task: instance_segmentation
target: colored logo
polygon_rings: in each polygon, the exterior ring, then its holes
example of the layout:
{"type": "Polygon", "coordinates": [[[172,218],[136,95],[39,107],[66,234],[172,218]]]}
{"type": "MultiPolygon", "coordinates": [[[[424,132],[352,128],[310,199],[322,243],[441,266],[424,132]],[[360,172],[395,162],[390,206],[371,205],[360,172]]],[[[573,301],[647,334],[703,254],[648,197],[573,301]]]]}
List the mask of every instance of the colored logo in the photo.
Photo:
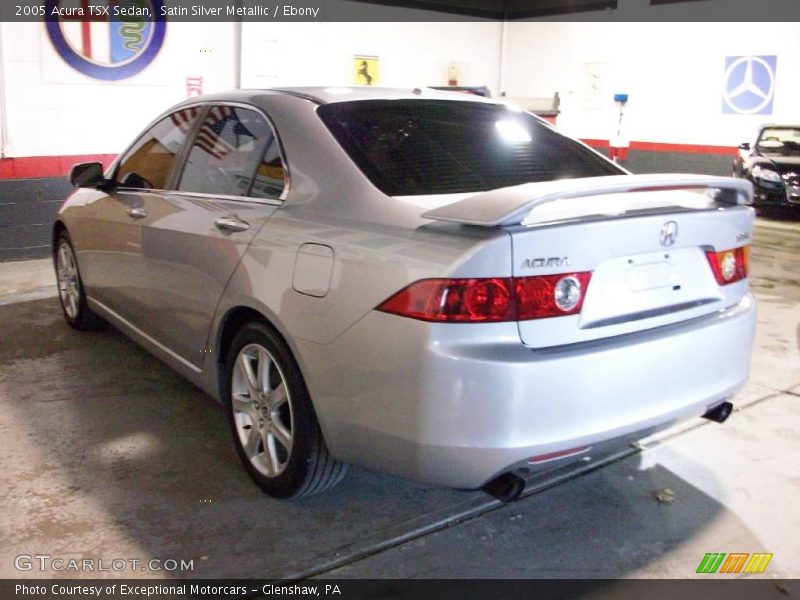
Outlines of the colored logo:
{"type": "Polygon", "coordinates": [[[105,2],[84,0],[46,0],[46,29],[49,37],[59,55],[76,70],[92,78],[112,81],[128,78],[140,72],[152,62],[160,50],[164,40],[166,23],[161,14],[162,0],[109,0],[105,2]]]}
{"type": "Polygon", "coordinates": [[[728,554],[724,553],[706,553],[697,568],[696,572],[704,574],[737,574],[741,572],[746,573],[763,573],[774,555],[771,553],[732,553],[728,554]]]}
{"type": "Polygon", "coordinates": [[[376,86],[380,85],[380,58],[377,56],[355,55],[353,58],[354,63],[353,79],[353,83],[357,85],[376,86]]]}
{"type": "Polygon", "coordinates": [[[771,114],[772,110],[775,90],[777,56],[742,56],[738,57],[726,57],[726,67],[724,76],[723,113],[732,114],[771,114]]]}

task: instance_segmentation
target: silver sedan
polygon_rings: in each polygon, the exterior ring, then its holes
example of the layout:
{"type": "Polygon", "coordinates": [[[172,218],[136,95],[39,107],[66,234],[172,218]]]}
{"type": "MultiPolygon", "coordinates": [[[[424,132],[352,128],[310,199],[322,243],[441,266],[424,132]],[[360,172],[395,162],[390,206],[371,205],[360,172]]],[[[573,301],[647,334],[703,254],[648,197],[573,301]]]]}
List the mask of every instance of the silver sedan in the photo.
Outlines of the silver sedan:
{"type": "Polygon", "coordinates": [[[278,498],[314,494],[337,484],[349,463],[434,485],[486,489],[505,500],[522,490],[518,475],[644,436],[684,418],[704,415],[722,422],[748,374],[756,311],[746,275],[753,221],[750,184],[744,180],[686,175],[634,176],[532,115],[493,100],[423,89],[302,88],[240,91],[192,99],[162,113],[105,172],[99,163],[76,164],[70,178],[79,189],[60,208],[53,230],[53,250],[63,312],[69,325],[82,330],[110,322],[226,406],[236,448],[248,473],[265,492],[278,498]]]}

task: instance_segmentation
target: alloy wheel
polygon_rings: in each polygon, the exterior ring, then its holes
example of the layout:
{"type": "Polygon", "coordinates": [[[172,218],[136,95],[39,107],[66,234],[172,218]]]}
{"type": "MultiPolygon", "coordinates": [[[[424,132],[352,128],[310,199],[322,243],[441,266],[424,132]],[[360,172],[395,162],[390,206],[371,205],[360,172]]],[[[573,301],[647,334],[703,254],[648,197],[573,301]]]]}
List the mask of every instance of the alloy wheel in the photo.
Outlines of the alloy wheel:
{"type": "Polygon", "coordinates": [[[80,286],[75,258],[71,247],[66,241],[62,241],[59,247],[57,257],[57,269],[59,293],[62,304],[67,315],[71,319],[77,319],[80,303],[80,286]]]}
{"type": "Polygon", "coordinates": [[[285,379],[280,367],[268,350],[259,344],[251,343],[241,349],[234,363],[231,385],[232,407],[236,431],[244,453],[253,466],[264,476],[272,478],[278,476],[285,470],[290,458],[294,439],[292,405],[285,379]]]}

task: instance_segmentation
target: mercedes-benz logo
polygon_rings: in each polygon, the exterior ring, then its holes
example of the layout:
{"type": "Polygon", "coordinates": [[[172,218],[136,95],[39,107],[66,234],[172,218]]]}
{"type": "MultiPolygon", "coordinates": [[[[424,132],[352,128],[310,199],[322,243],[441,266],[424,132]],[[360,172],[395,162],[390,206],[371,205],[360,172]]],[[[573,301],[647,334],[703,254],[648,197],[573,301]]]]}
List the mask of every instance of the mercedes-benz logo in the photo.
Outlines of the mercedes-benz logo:
{"type": "Polygon", "coordinates": [[[674,221],[667,221],[662,226],[660,231],[659,240],[662,246],[667,247],[671,246],[676,242],[678,231],[678,224],[674,221]]]}
{"type": "Polygon", "coordinates": [[[775,70],[774,57],[743,56],[733,59],[726,69],[724,77],[725,87],[723,98],[727,111],[739,114],[761,114],[770,112],[768,107],[773,98],[775,83],[775,70]],[[772,64],[765,59],[772,59],[772,64]]]}

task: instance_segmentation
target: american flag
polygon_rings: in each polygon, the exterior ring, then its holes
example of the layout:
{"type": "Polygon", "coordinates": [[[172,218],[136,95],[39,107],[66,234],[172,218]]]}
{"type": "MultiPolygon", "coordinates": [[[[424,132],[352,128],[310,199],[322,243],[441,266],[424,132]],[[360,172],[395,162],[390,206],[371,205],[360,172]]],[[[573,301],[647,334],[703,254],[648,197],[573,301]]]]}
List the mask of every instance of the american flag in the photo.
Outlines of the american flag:
{"type": "Polygon", "coordinates": [[[171,114],[170,117],[173,123],[184,135],[188,134],[192,126],[200,111],[200,107],[191,107],[171,114]]]}
{"type": "Polygon", "coordinates": [[[224,106],[214,106],[210,110],[196,137],[195,144],[212,156],[220,160],[243,145],[252,142],[255,137],[239,119],[234,108],[224,106]]]}

